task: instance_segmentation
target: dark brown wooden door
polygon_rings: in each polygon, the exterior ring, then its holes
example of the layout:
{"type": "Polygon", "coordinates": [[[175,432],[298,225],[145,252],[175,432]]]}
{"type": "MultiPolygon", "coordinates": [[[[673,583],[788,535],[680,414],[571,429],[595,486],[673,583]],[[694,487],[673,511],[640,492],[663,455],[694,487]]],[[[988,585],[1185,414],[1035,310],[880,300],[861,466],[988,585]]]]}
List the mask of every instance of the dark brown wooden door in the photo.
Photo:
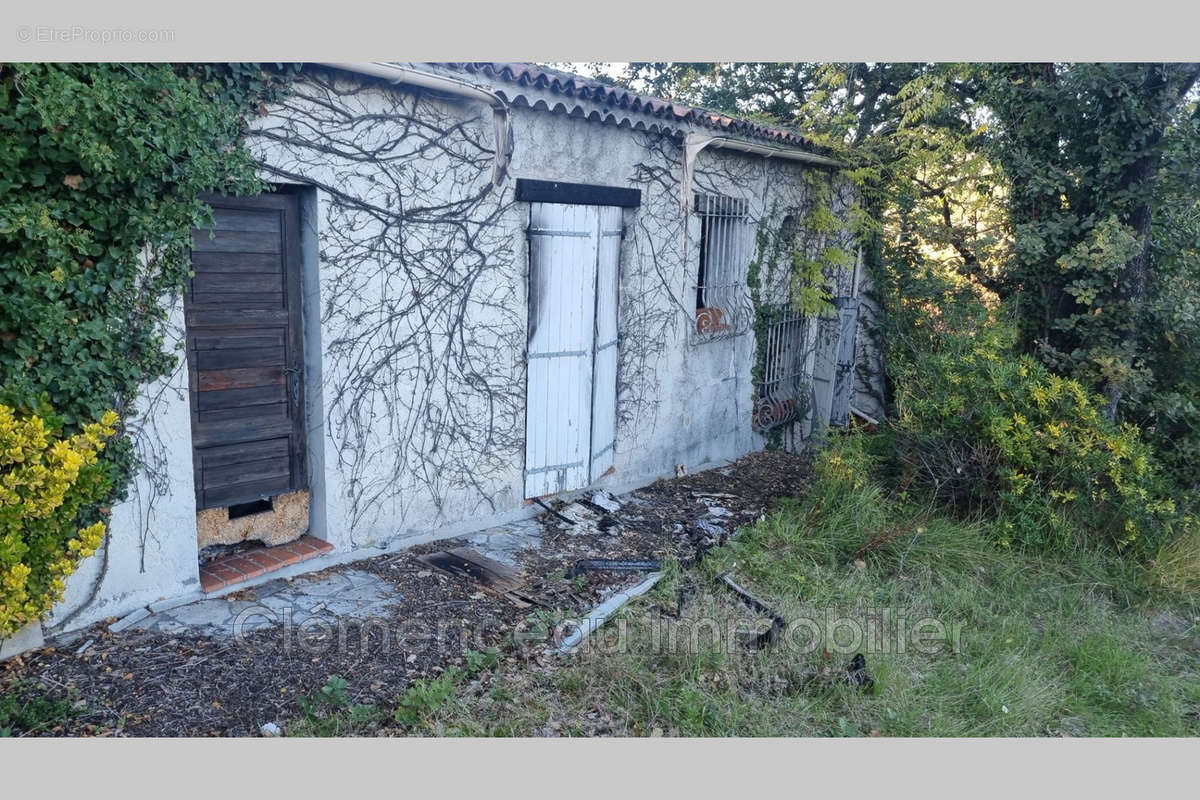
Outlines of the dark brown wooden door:
{"type": "Polygon", "coordinates": [[[302,341],[299,268],[299,214],[295,195],[272,194],[245,198],[209,197],[216,228],[193,230],[192,265],[194,274],[184,297],[197,509],[205,509],[252,501],[306,487],[302,341]]]}

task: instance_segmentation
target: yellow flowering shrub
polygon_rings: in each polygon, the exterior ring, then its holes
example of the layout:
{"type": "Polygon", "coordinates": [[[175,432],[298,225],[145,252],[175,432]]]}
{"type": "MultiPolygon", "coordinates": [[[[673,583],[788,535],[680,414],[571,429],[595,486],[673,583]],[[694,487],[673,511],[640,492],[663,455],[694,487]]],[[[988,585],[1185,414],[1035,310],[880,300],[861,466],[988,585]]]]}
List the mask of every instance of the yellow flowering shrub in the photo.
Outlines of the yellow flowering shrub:
{"type": "Polygon", "coordinates": [[[937,346],[911,353],[897,371],[897,404],[901,412],[894,425],[903,488],[932,496],[962,513],[998,515],[1000,542],[1066,550],[1088,539],[1112,544],[1123,549],[1160,539],[1171,526],[1176,507],[1151,449],[1134,426],[1113,424],[1104,414],[1103,400],[1077,381],[1057,375],[1029,355],[1013,355],[1009,333],[994,320],[967,335],[945,335],[937,346]]]}
{"type": "Polygon", "coordinates": [[[867,447],[865,438],[860,436],[843,436],[831,440],[830,445],[818,451],[813,463],[814,475],[818,484],[832,487],[837,491],[856,491],[862,489],[870,483],[875,469],[875,463],[867,447]]]}
{"type": "Polygon", "coordinates": [[[98,504],[108,495],[112,480],[99,457],[119,421],[115,412],[106,412],[100,421],[85,425],[77,435],[61,436],[61,423],[51,413],[25,414],[0,403],[0,639],[7,636],[46,613],[62,597],[66,578],[75,571],[80,561],[96,551],[107,529],[98,504]]]}

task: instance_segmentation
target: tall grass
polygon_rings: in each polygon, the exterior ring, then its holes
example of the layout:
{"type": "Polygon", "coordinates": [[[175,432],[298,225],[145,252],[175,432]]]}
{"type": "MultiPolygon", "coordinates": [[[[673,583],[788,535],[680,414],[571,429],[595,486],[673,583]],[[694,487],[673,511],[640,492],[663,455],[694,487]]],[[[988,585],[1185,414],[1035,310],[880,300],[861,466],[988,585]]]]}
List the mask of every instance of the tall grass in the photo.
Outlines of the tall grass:
{"type": "MultiPolygon", "coordinates": [[[[513,655],[398,732],[431,735],[836,736],[1171,736],[1200,734],[1200,678],[1194,653],[1200,644],[1200,610],[1185,578],[1148,580],[1144,568],[1105,549],[1083,550],[1066,557],[1004,547],[989,527],[995,520],[962,521],[892,497],[870,479],[870,454],[850,439],[818,460],[815,482],[804,497],[786,501],[689,570],[672,563],[657,589],[629,606],[598,633],[597,648],[565,659],[523,661],[513,655]],[[925,649],[864,650],[873,688],[852,685],[846,680],[849,655],[825,638],[819,648],[803,648],[786,638],[762,649],[746,645],[767,623],[721,583],[727,573],[789,620],[853,619],[893,634],[881,608],[943,623],[942,639],[925,649]]],[[[1187,542],[1159,556],[1158,568],[1168,565],[1185,577],[1195,553],[1187,542]]]]}
{"type": "Polygon", "coordinates": [[[1151,577],[1154,584],[1166,590],[1182,594],[1200,595],[1200,524],[1190,518],[1187,523],[1174,537],[1163,545],[1150,566],[1151,577]]]}

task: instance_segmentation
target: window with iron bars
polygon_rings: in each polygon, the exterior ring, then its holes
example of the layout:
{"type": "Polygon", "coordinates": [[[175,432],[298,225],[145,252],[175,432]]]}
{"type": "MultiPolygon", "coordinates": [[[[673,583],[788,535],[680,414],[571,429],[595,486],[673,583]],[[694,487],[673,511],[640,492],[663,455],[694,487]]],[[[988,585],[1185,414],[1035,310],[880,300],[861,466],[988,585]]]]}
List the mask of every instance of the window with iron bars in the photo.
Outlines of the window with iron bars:
{"type": "Polygon", "coordinates": [[[801,312],[793,309],[790,302],[778,305],[761,307],[759,311],[763,332],[758,351],[758,377],[755,406],[753,413],[753,430],[762,432],[798,421],[806,415],[808,408],[808,391],[810,375],[809,350],[809,335],[811,320],[801,312]]]}
{"type": "Polygon", "coordinates": [[[754,316],[746,281],[746,272],[751,256],[752,232],[746,200],[718,195],[696,194],[696,210],[701,219],[700,255],[695,290],[696,310],[695,341],[711,341],[748,332],[754,316]]]}

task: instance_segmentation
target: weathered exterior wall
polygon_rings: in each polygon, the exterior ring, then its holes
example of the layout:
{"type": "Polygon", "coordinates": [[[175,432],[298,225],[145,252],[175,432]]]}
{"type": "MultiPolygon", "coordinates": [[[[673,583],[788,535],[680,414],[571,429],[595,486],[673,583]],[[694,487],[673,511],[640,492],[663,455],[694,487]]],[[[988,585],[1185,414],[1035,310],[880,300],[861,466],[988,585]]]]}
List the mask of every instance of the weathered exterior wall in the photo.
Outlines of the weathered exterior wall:
{"type": "MultiPolygon", "coordinates": [[[[765,444],[751,428],[755,339],[752,333],[699,344],[693,341],[700,220],[680,208],[681,149],[667,137],[526,108],[512,110],[514,153],[505,184],[492,188],[492,111],[480,103],[440,98],[320,70],[304,73],[288,100],[258,121],[249,142],[270,181],[313,186],[302,207],[306,237],[304,267],[309,463],[313,498],[312,532],[344,552],[431,534],[449,535],[530,514],[523,500],[523,471],[528,204],[514,201],[515,177],[639,188],[643,204],[624,211],[619,309],[618,425],[614,473],[603,482],[624,486],[732,460],[765,444]]],[[[54,621],[71,627],[195,589],[197,553],[186,370],[184,363],[146,408],[158,436],[146,449],[162,456],[139,484],[144,493],[114,510],[106,575],[87,610],[67,618],[92,593],[103,562],[97,555],[75,577],[54,621]]],[[[693,189],[745,198],[757,227],[777,229],[785,214],[813,202],[812,173],[799,164],[710,149],[699,154],[693,189]]],[[[785,299],[787,263],[760,253],[763,296],[785,299]]],[[[848,291],[849,273],[836,269],[828,278],[848,291]]]]}
{"type": "MultiPolygon", "coordinates": [[[[149,387],[139,403],[139,417],[127,422],[139,459],[145,466],[130,488],[127,500],[114,506],[107,536],[98,553],[85,561],[67,583],[64,600],[55,607],[47,625],[70,630],[159,600],[198,590],[196,519],[186,361],[182,357],[174,374],[149,387]]],[[[173,302],[168,341],[183,342],[182,299],[173,302]]]]}

